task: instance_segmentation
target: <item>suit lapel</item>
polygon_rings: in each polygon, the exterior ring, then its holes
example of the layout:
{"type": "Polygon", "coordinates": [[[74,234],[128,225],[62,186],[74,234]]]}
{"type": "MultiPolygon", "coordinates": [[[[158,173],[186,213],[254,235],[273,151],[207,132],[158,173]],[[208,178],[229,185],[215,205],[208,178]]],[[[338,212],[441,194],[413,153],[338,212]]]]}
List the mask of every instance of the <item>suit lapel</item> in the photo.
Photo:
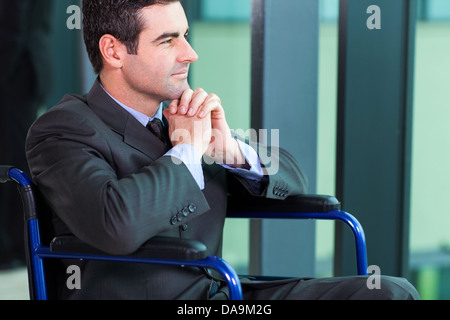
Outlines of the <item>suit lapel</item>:
{"type": "Polygon", "coordinates": [[[166,146],[153,134],[130,114],[115,102],[103,89],[97,79],[87,97],[87,101],[90,108],[101,118],[104,123],[114,131],[122,136],[125,143],[145,154],[154,160],[156,160],[163,156],[168,150],[166,146]]]}

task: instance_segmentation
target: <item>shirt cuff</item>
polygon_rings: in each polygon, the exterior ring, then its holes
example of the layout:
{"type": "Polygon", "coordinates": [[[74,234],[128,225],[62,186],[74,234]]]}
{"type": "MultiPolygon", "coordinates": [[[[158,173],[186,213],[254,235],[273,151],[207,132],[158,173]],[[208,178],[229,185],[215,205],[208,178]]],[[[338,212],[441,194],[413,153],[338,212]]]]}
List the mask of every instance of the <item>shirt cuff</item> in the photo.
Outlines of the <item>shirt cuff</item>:
{"type": "Polygon", "coordinates": [[[175,164],[185,164],[188,169],[192,175],[197,184],[202,191],[205,187],[203,171],[201,162],[201,158],[199,157],[197,152],[193,146],[186,144],[182,144],[174,147],[165,154],[165,156],[170,156],[175,164]]]}
{"type": "Polygon", "coordinates": [[[241,151],[250,166],[250,170],[239,168],[234,168],[224,164],[222,166],[227,169],[231,171],[235,174],[239,175],[244,178],[251,180],[260,181],[264,175],[261,163],[258,155],[256,151],[249,145],[237,139],[238,144],[241,151]]]}

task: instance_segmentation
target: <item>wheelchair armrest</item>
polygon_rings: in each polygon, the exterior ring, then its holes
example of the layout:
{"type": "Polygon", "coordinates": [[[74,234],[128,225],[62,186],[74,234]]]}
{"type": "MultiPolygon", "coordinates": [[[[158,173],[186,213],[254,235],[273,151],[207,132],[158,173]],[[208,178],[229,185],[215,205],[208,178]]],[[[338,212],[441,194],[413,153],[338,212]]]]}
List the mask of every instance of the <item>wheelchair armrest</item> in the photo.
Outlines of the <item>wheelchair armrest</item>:
{"type": "MultiPolygon", "coordinates": [[[[177,238],[157,236],[151,239],[135,252],[126,257],[154,259],[179,260],[190,260],[188,261],[205,259],[207,256],[207,249],[205,245],[198,241],[177,238]]],[[[50,245],[50,252],[64,253],[107,256],[108,254],[102,251],[92,247],[83,242],[74,236],[69,235],[65,236],[60,236],[53,239],[50,245]]]]}
{"type": "Polygon", "coordinates": [[[229,196],[228,201],[228,217],[239,217],[239,213],[246,212],[254,213],[255,212],[284,212],[307,213],[325,213],[334,210],[340,210],[340,203],[334,196],[320,195],[300,195],[288,197],[284,200],[280,200],[254,197],[242,199],[244,198],[233,196],[229,196]]]}

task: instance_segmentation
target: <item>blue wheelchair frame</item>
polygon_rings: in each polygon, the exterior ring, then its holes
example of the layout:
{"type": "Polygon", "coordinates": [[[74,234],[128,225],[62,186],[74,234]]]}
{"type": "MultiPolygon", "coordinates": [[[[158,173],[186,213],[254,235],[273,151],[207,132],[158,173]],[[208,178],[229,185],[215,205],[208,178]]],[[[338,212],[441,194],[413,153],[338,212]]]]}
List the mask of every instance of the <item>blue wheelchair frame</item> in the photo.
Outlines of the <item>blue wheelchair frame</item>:
{"type": "MultiPolygon", "coordinates": [[[[41,240],[36,201],[33,191],[33,183],[25,173],[13,167],[0,166],[0,184],[11,180],[16,182],[23,201],[29,250],[29,279],[30,297],[37,300],[47,300],[48,298],[43,259],[47,258],[58,259],[77,259],[151,264],[185,266],[189,267],[210,268],[215,270],[223,276],[229,288],[230,300],[242,300],[242,288],[238,276],[232,267],[224,260],[215,256],[209,256],[184,260],[174,259],[166,259],[132,256],[110,256],[106,254],[93,254],[66,252],[60,252],[42,244],[41,240]]],[[[350,227],[355,237],[355,243],[358,275],[367,275],[367,258],[365,237],[363,229],[357,219],[347,212],[336,209],[340,205],[333,196],[335,202],[331,208],[326,207],[320,208],[322,204],[314,202],[317,196],[305,196],[312,198],[313,204],[311,208],[318,212],[302,212],[306,209],[297,210],[295,206],[287,210],[279,210],[262,205],[263,211],[249,203],[244,206],[231,206],[231,211],[228,212],[227,217],[234,218],[263,219],[310,219],[342,221],[350,227]]]]}

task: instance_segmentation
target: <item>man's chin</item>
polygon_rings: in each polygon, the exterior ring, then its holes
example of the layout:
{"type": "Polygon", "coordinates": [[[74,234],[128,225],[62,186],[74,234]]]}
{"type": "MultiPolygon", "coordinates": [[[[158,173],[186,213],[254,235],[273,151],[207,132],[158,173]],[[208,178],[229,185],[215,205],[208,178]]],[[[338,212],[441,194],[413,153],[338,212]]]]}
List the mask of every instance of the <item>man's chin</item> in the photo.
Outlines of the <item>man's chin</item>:
{"type": "Polygon", "coordinates": [[[188,89],[190,89],[190,87],[187,81],[186,82],[184,85],[180,86],[179,86],[175,89],[173,91],[170,95],[170,98],[166,100],[177,100],[181,99],[182,96],[184,92],[188,89]]]}

